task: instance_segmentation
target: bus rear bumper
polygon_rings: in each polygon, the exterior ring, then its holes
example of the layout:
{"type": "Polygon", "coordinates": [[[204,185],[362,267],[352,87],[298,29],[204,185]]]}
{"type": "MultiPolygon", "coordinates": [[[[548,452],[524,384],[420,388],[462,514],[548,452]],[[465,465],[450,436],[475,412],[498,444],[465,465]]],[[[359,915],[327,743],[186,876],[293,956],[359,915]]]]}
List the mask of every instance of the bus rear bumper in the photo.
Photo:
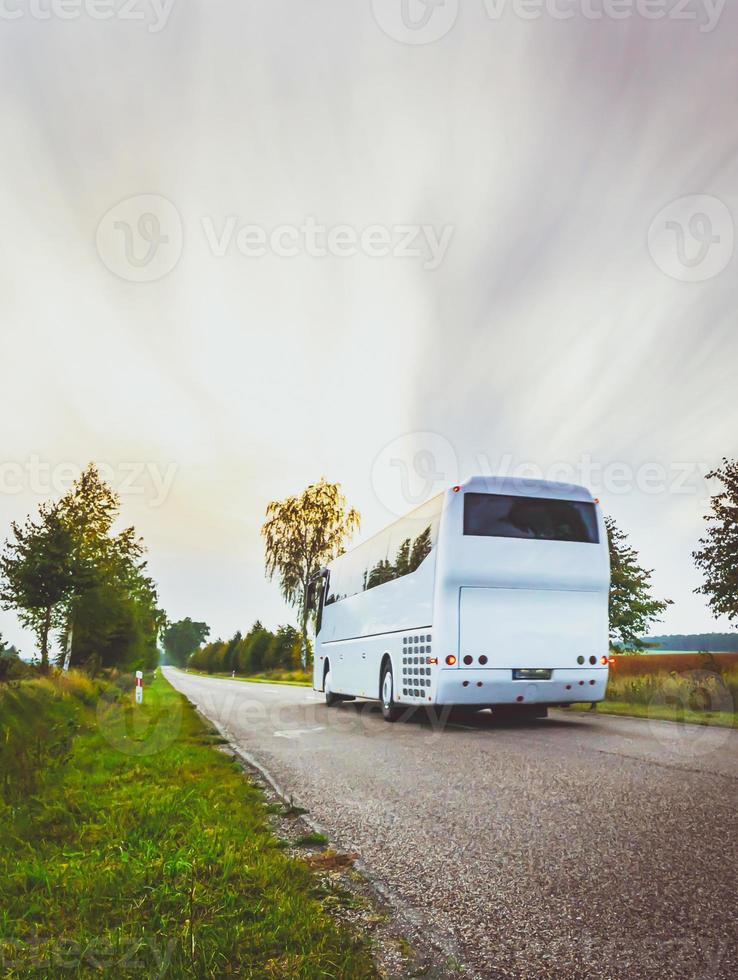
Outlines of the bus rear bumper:
{"type": "Polygon", "coordinates": [[[441,669],[438,674],[434,703],[444,705],[506,705],[525,704],[550,705],[583,702],[596,702],[604,700],[609,672],[607,667],[586,669],[553,669],[551,680],[513,680],[511,669],[471,669],[463,668],[441,669]]]}

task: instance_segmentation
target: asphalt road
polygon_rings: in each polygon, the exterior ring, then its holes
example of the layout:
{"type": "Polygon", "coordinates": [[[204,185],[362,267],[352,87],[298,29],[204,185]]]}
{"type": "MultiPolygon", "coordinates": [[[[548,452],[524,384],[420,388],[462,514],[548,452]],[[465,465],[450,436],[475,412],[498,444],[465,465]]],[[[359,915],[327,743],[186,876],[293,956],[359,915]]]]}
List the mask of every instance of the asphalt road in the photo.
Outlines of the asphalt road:
{"type": "Polygon", "coordinates": [[[167,668],[166,676],[243,751],[267,770],[282,790],[306,808],[339,848],[358,852],[363,866],[383,886],[400,921],[417,942],[430,944],[440,961],[460,964],[469,976],[533,978],[725,978],[738,976],[738,731],[556,711],[547,721],[513,724],[495,723],[487,711],[462,724],[437,729],[426,721],[389,725],[369,702],[347,703],[330,709],[310,689],[205,678],[167,668]]]}

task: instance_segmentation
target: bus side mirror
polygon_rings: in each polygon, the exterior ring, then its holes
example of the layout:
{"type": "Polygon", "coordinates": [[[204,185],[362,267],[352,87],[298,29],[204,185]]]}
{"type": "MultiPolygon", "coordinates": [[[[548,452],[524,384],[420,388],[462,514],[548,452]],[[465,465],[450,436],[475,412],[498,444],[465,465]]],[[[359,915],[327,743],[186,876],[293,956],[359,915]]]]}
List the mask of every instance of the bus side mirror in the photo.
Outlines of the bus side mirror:
{"type": "Polygon", "coordinates": [[[312,580],[308,585],[306,606],[308,611],[313,612],[316,607],[315,596],[316,598],[316,581],[312,580]]]}

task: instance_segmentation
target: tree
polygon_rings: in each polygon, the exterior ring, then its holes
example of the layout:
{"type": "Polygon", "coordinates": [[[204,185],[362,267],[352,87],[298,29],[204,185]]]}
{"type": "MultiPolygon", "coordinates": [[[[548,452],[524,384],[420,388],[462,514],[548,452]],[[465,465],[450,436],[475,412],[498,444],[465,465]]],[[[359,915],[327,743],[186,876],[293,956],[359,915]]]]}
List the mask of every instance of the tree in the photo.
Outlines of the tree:
{"type": "Polygon", "coordinates": [[[265,543],[267,577],[271,580],[277,575],[283,599],[298,609],[302,638],[301,661],[304,669],[307,665],[308,585],[322,566],[343,552],[345,540],[360,526],[360,515],[354,508],[348,509],[339,484],[329,483],[322,477],[319,482],[308,486],[301,494],[269,503],[266,512],[267,519],[261,530],[265,543]]]}
{"type": "Polygon", "coordinates": [[[640,565],[638,552],[627,543],[627,535],[618,528],[613,518],[606,516],[605,521],[609,543],[611,578],[609,601],[610,636],[612,641],[618,641],[629,648],[642,649],[644,645],[641,639],[648,630],[650,624],[661,616],[672,600],[660,600],[653,597],[651,581],[652,570],[646,570],[640,565]]]}
{"type": "Polygon", "coordinates": [[[714,616],[726,615],[730,622],[738,617],[738,462],[724,458],[720,467],[707,474],[707,479],[721,480],[722,487],[718,493],[711,498],[711,512],[704,517],[709,523],[705,537],[699,540],[700,548],[692,554],[696,564],[704,573],[705,582],[694,591],[709,596],[708,603],[714,616]]]}
{"type": "Polygon", "coordinates": [[[15,610],[22,625],[36,634],[41,656],[41,670],[47,672],[49,665],[49,640],[51,630],[62,624],[65,605],[73,591],[76,569],[73,537],[59,504],[41,504],[36,522],[29,517],[22,525],[16,522],[11,525],[12,538],[6,541],[0,561],[0,602],[5,610],[15,610]]]}
{"type": "Polygon", "coordinates": [[[268,670],[294,670],[299,668],[301,660],[301,638],[298,631],[292,625],[285,625],[277,628],[270,641],[266,658],[266,665],[268,670]]]}
{"type": "Polygon", "coordinates": [[[72,536],[75,571],[74,585],[66,603],[66,624],[62,634],[63,643],[70,645],[71,662],[97,666],[154,667],[158,660],[157,637],[165,622],[164,614],[158,607],[158,598],[155,582],[146,574],[145,547],[132,526],[114,534],[113,528],[120,511],[120,498],[101,477],[95,465],[90,463],[58,505],[64,521],[72,536]]]}
{"type": "Polygon", "coordinates": [[[203,643],[210,633],[207,623],[192,621],[189,616],[182,620],[167,624],[162,634],[162,644],[169,663],[178,666],[182,666],[186,664],[189,658],[203,643]]]}

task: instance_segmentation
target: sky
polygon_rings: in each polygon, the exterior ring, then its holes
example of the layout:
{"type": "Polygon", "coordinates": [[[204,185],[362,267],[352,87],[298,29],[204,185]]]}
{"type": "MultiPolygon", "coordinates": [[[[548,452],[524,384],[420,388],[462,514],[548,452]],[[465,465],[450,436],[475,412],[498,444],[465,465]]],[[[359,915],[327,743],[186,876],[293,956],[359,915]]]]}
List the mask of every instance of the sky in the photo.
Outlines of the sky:
{"type": "MultiPolygon", "coordinates": [[[[729,628],[707,610],[691,555],[703,530],[711,486],[703,477],[724,456],[738,456],[736,219],[738,215],[737,8],[717,0],[366,0],[301,3],[279,0],[4,0],[0,3],[1,289],[0,537],[44,499],[61,495],[80,468],[93,459],[121,493],[122,519],[142,533],[167,614],[206,620],[213,637],[296,619],[264,576],[260,529],[267,501],[297,492],[322,475],[341,484],[367,536],[430,495],[475,473],[531,475],[586,484],[627,533],[653,575],[655,594],[674,600],[655,632],[699,632],[729,628]]],[[[34,646],[10,612],[0,612],[0,633],[29,654],[34,646]]]]}

